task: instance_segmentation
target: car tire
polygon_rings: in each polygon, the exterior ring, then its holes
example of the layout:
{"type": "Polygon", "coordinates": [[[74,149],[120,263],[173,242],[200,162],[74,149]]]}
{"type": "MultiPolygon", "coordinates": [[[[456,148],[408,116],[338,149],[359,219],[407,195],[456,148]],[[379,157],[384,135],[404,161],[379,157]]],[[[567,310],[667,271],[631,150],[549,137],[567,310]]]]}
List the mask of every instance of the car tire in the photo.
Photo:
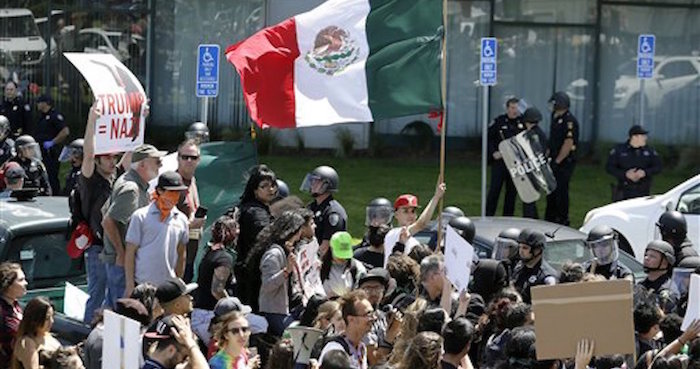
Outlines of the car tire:
{"type": "Polygon", "coordinates": [[[615,231],[616,235],[617,233],[618,239],[618,244],[620,249],[626,252],[630,255],[634,257],[635,257],[635,254],[628,240],[620,233],[616,230],[615,231]]]}

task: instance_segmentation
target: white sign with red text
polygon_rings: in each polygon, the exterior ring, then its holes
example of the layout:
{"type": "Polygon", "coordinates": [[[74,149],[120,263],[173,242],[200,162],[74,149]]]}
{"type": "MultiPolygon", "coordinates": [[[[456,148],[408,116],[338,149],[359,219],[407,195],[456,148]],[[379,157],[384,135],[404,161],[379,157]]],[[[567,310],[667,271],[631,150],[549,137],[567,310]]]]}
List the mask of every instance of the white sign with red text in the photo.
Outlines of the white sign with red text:
{"type": "Polygon", "coordinates": [[[80,72],[87,81],[91,88],[102,114],[96,123],[95,132],[95,154],[131,151],[138,146],[144,143],[145,113],[147,98],[143,88],[132,72],[111,54],[75,53],[63,53],[66,57],[80,72]]]}

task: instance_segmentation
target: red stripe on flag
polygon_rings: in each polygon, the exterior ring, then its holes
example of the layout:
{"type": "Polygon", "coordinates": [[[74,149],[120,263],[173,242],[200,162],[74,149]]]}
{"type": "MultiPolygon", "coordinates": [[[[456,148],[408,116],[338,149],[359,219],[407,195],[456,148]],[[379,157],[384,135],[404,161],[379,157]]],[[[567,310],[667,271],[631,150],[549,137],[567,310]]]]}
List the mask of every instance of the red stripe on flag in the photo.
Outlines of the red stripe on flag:
{"type": "Polygon", "coordinates": [[[226,57],[238,71],[243,87],[244,97],[252,119],[260,126],[266,125],[279,128],[296,128],[295,113],[294,82],[294,61],[299,55],[296,33],[295,19],[291,18],[276,25],[262,30],[247,39],[228,47],[226,51],[226,57]]]}

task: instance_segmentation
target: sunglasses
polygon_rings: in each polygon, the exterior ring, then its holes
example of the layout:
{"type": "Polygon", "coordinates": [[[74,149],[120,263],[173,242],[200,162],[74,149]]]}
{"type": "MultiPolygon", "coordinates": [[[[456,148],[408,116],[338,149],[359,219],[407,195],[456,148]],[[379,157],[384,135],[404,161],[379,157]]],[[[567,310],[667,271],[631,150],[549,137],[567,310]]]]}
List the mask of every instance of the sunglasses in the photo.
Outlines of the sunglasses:
{"type": "Polygon", "coordinates": [[[239,334],[246,334],[250,332],[250,328],[248,327],[234,327],[227,330],[230,332],[234,335],[239,334]]]}
{"type": "Polygon", "coordinates": [[[180,159],[187,161],[195,161],[199,159],[200,157],[196,155],[179,155],[180,159]]]}

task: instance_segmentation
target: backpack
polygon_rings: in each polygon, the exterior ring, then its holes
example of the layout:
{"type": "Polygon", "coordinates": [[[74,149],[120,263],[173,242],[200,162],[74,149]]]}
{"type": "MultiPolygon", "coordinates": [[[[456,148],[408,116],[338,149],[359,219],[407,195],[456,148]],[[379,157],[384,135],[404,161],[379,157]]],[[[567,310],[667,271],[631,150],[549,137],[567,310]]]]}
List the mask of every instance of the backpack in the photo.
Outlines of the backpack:
{"type": "Polygon", "coordinates": [[[310,359],[320,359],[321,352],[326,345],[331,342],[336,342],[340,344],[345,352],[349,355],[351,355],[349,346],[345,338],[341,335],[327,335],[318,340],[314,345],[310,354],[310,359]]]}

